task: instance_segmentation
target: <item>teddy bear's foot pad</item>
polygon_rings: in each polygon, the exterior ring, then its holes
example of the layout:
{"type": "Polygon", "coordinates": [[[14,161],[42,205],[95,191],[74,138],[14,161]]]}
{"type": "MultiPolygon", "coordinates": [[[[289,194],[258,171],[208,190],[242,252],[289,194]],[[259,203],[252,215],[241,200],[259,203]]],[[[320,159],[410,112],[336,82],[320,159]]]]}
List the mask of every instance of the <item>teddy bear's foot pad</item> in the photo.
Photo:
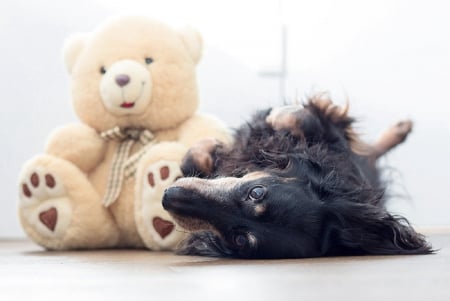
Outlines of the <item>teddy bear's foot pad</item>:
{"type": "Polygon", "coordinates": [[[71,207],[67,198],[66,193],[61,181],[57,180],[58,177],[53,174],[42,167],[36,167],[24,175],[21,181],[21,187],[20,200],[21,198],[20,209],[26,220],[42,235],[50,237],[56,237],[62,235],[69,223],[71,214],[71,207]]]}
{"type": "Polygon", "coordinates": [[[157,216],[155,218],[154,216],[152,223],[154,228],[158,233],[163,240],[166,236],[168,236],[173,231],[175,226],[174,223],[170,222],[157,216]]]}
{"type": "Polygon", "coordinates": [[[76,166],[70,162],[63,159],[48,155],[39,155],[25,165],[19,177],[19,217],[24,230],[31,239],[48,249],[62,249],[107,247],[115,245],[118,239],[118,229],[108,210],[103,207],[100,201],[100,197],[84,173],[76,166]]]}
{"type": "MultiPolygon", "coordinates": [[[[159,168],[159,180],[157,177],[156,181],[162,183],[168,181],[169,177],[171,175],[169,166],[164,165],[160,167],[159,168]]],[[[153,171],[149,171],[148,176],[147,174],[148,183],[150,187],[155,188],[156,184],[155,180],[155,176],[153,171]]],[[[175,171],[176,175],[175,177],[171,177],[175,179],[170,179],[169,181],[172,180],[168,185],[169,185],[182,176],[181,173],[177,173],[177,171],[175,171]]],[[[178,169],[180,168],[176,168],[174,169],[178,169]]]]}
{"type": "Polygon", "coordinates": [[[182,176],[179,163],[171,161],[162,160],[150,165],[143,176],[144,180],[142,184],[140,196],[136,208],[136,217],[138,229],[147,247],[154,249],[170,249],[179,239],[180,233],[176,231],[176,227],[170,216],[162,207],[162,199],[165,189],[171,185],[175,181],[182,176]]]}
{"type": "Polygon", "coordinates": [[[51,208],[45,211],[40,213],[39,216],[40,221],[52,231],[54,231],[56,225],[57,219],[57,211],[55,207],[51,207],[51,208]]]}

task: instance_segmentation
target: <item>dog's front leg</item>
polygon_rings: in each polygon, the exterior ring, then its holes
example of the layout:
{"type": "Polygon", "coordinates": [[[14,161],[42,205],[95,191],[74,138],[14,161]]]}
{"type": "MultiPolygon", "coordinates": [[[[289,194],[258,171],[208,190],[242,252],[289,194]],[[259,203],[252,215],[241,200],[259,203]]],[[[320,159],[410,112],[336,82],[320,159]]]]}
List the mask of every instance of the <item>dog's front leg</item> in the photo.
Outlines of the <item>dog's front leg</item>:
{"type": "Polygon", "coordinates": [[[307,140],[316,140],[320,138],[323,132],[323,128],[319,119],[310,111],[299,105],[288,105],[290,106],[277,107],[272,109],[266,118],[266,122],[276,131],[285,130],[289,131],[292,136],[299,138],[303,138],[307,140]]]}
{"type": "Polygon", "coordinates": [[[192,146],[187,153],[183,159],[181,166],[182,173],[186,176],[207,177],[215,171],[216,167],[216,153],[217,149],[223,147],[223,144],[219,140],[212,138],[207,138],[201,140],[192,146]]]}

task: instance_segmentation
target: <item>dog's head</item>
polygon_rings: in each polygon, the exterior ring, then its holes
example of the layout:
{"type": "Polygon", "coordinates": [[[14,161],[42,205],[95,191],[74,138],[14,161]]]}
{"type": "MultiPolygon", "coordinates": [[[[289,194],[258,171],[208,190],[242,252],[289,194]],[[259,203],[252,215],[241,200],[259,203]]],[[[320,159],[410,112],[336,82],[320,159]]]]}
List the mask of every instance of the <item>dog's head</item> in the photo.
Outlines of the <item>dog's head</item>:
{"type": "Polygon", "coordinates": [[[289,258],[312,257],[327,255],[390,254],[429,253],[430,249],[425,240],[401,219],[391,215],[376,203],[381,201],[382,193],[371,189],[356,166],[343,156],[335,163],[344,165],[326,169],[317,161],[296,157],[287,158],[288,164],[282,168],[251,172],[240,178],[228,177],[214,179],[184,178],[177,181],[166,190],[163,200],[163,207],[169,211],[181,226],[191,231],[197,231],[181,245],[180,253],[185,254],[250,258],[289,258]]]}
{"type": "Polygon", "coordinates": [[[166,191],[163,201],[164,208],[168,210],[183,227],[189,230],[210,230],[218,235],[215,244],[221,244],[222,251],[231,255],[241,257],[301,257],[310,256],[318,251],[314,238],[318,233],[318,226],[320,222],[316,219],[321,215],[319,201],[308,191],[307,187],[294,178],[286,178],[262,172],[255,172],[240,178],[227,177],[210,180],[195,178],[186,178],[178,180],[175,185],[166,191]]]}

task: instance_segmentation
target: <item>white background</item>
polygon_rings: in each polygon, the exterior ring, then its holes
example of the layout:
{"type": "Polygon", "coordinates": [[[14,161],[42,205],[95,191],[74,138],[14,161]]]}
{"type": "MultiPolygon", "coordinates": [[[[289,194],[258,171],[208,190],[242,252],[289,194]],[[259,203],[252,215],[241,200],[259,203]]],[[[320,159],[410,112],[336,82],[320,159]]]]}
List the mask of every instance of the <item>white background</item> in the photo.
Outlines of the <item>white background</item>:
{"type": "Polygon", "coordinates": [[[198,69],[202,110],[216,115],[234,127],[245,120],[253,109],[284,103],[280,98],[278,79],[262,77],[261,72],[279,71],[281,52],[281,25],[286,24],[288,34],[286,100],[295,101],[314,91],[328,90],[337,103],[344,103],[348,97],[351,104],[351,112],[359,118],[358,128],[370,142],[385,127],[401,118],[412,118],[415,122],[414,132],[407,143],[388,156],[384,163],[395,168],[389,171],[396,196],[390,206],[393,211],[406,215],[416,226],[450,226],[449,176],[450,158],[450,1],[363,0],[323,0],[305,1],[287,0],[245,1],[241,0],[209,1],[132,0],[122,1],[100,0],[52,1],[48,0],[1,0],[0,5],[0,139],[0,188],[0,237],[23,237],[17,218],[17,176],[24,161],[42,151],[47,134],[56,126],[77,120],[71,108],[68,81],[61,59],[61,48],[65,38],[76,31],[89,31],[110,15],[133,13],[145,14],[176,26],[191,24],[202,33],[205,43],[204,57],[198,69]]]}

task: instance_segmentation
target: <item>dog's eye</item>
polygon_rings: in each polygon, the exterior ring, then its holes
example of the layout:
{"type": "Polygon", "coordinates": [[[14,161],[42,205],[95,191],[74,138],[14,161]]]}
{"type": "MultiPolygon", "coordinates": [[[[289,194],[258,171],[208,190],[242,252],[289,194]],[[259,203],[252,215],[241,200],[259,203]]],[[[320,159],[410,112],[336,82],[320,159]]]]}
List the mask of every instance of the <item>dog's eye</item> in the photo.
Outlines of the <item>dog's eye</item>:
{"type": "Polygon", "coordinates": [[[240,248],[245,246],[247,243],[247,236],[243,234],[238,234],[234,236],[233,241],[236,246],[240,248]]]}
{"type": "Polygon", "coordinates": [[[100,71],[101,74],[105,74],[106,72],[106,70],[104,66],[101,66],[100,71]]]}
{"type": "Polygon", "coordinates": [[[250,190],[248,198],[251,200],[261,200],[265,195],[266,191],[265,187],[261,186],[258,186],[254,187],[250,190]]]}
{"type": "Polygon", "coordinates": [[[147,64],[151,64],[154,60],[150,57],[146,57],[145,59],[145,63],[147,64]]]}

